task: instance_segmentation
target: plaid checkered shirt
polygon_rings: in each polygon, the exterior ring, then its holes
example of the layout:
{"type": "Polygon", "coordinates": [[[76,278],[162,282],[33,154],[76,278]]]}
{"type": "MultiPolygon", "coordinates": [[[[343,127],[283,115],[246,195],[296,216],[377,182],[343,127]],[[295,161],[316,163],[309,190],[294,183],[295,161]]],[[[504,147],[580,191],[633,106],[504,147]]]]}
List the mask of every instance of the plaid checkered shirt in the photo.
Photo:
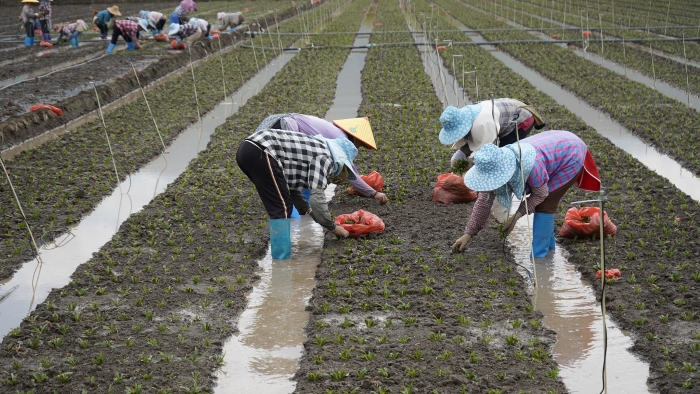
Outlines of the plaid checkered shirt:
{"type": "Polygon", "coordinates": [[[500,125],[499,138],[502,138],[508,135],[515,130],[515,127],[532,116],[532,114],[527,109],[518,109],[515,103],[509,99],[505,98],[500,99],[495,99],[494,104],[500,113],[499,120],[500,125]],[[515,124],[509,122],[515,119],[515,124]]]}
{"type": "Polygon", "coordinates": [[[177,33],[175,34],[182,39],[186,39],[186,38],[191,36],[196,33],[197,29],[200,27],[188,24],[182,24],[184,25],[180,25],[180,27],[177,33]]]}
{"type": "Polygon", "coordinates": [[[178,5],[174,10],[174,13],[176,13],[183,19],[185,19],[187,17],[187,13],[182,5],[178,5]]]}
{"type": "Polygon", "coordinates": [[[300,133],[273,129],[258,130],[246,139],[263,146],[268,154],[278,161],[283,170],[290,190],[315,189],[324,190],[327,186],[327,178],[332,174],[333,162],[331,152],[323,142],[300,133]]]}
{"type": "Polygon", "coordinates": [[[138,23],[128,20],[118,20],[115,22],[115,26],[119,28],[119,29],[124,35],[135,36],[136,36],[139,27],[138,23]]]}
{"type": "Polygon", "coordinates": [[[547,131],[521,140],[533,145],[537,152],[535,163],[528,178],[526,187],[537,188],[547,184],[549,192],[558,189],[573,179],[581,170],[588,149],[586,145],[579,137],[568,131],[547,131]]]}

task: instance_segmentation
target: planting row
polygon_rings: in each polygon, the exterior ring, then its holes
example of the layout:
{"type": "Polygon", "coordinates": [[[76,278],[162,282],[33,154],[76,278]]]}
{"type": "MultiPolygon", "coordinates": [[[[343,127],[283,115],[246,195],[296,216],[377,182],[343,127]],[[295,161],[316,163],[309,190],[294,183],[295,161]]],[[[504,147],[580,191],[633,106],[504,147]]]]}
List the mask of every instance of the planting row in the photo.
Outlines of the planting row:
{"type": "MultiPolygon", "coordinates": [[[[214,385],[214,371],[223,361],[221,345],[235,327],[235,318],[245,305],[245,294],[256,277],[257,260],[267,249],[267,228],[264,211],[253,186],[237,168],[233,154],[241,140],[251,132],[267,112],[295,111],[320,114],[332,102],[335,80],[349,50],[302,51],[285,66],[261,93],[253,98],[214,135],[210,145],[167,190],[141,211],[128,219],[113,239],[92,259],[78,268],[70,285],[56,290],[9,336],[4,339],[0,352],[4,390],[27,390],[34,387],[37,392],[179,392],[183,388],[191,392],[211,392],[214,385]]],[[[357,29],[369,1],[353,3],[328,29],[342,31],[357,29]]],[[[351,38],[341,36],[322,40],[327,44],[348,45],[351,38]]]]}
{"type": "MultiPolygon", "coordinates": [[[[493,92],[498,97],[516,97],[531,103],[543,114],[550,129],[571,130],[584,139],[595,158],[610,199],[608,213],[618,227],[617,237],[608,237],[606,251],[608,265],[621,270],[623,279],[609,282],[607,308],[620,326],[634,333],[635,345],[632,350],[650,362],[651,382],[664,394],[700,385],[696,373],[698,352],[700,348],[700,321],[697,314],[700,304],[694,295],[700,290],[700,266],[695,261],[700,253],[699,245],[694,239],[698,231],[696,218],[700,210],[698,204],[667,181],[609,142],[565,108],[499,62],[485,50],[474,47],[455,47],[442,52],[446,60],[454,54],[462,54],[480,70],[479,81],[480,89],[493,92]]],[[[593,281],[600,253],[598,241],[580,240],[575,241],[559,240],[569,253],[569,259],[599,291],[599,281],[593,281]]],[[[569,202],[594,197],[574,188],[564,197],[557,219],[558,227],[562,224],[565,211],[569,202]]],[[[467,36],[461,33],[454,35],[454,40],[467,40],[467,36]]],[[[466,86],[470,96],[474,97],[473,87],[466,86]]],[[[452,61],[445,61],[445,65],[450,69],[452,61]]],[[[462,72],[459,67],[453,73],[462,72]]]]}
{"type": "MultiPolygon", "coordinates": [[[[584,48],[588,51],[601,55],[619,64],[638,71],[647,76],[666,82],[679,88],[700,95],[700,74],[698,68],[692,65],[688,65],[686,74],[686,64],[658,55],[658,49],[655,56],[652,50],[648,50],[635,45],[624,45],[620,43],[609,42],[602,44],[598,42],[590,42],[584,45],[580,43],[575,45],[580,48],[584,48]]],[[[534,28],[553,28],[560,27],[559,23],[545,21],[538,16],[534,18],[532,13],[527,17],[519,18],[510,14],[511,20],[527,27],[534,28]]],[[[563,30],[547,30],[548,34],[555,36],[557,40],[578,40],[582,38],[581,31],[563,30]]],[[[481,6],[485,11],[494,12],[494,8],[488,9],[483,8],[484,3],[477,0],[464,0],[475,7],[481,6]]],[[[499,7],[496,15],[504,16],[499,7]]],[[[625,37],[625,32],[619,32],[620,38],[625,37]]],[[[688,42],[688,47],[696,44],[688,42]]]]}
{"type": "MultiPolygon", "coordinates": [[[[411,46],[388,46],[370,50],[362,76],[363,100],[359,113],[371,119],[379,150],[371,155],[362,152],[356,161],[362,173],[377,169],[386,179],[386,191],[391,200],[387,206],[367,206],[366,200],[339,193],[330,205],[334,212],[347,212],[362,208],[378,214],[386,224],[386,231],[376,239],[326,241],[321,263],[316,274],[317,285],[312,298],[313,312],[306,329],[308,339],[297,377],[297,393],[373,392],[377,393],[478,392],[500,393],[529,392],[565,392],[564,386],[558,379],[558,370],[549,353],[555,335],[541,326],[540,314],[532,310],[523,279],[500,254],[501,247],[493,221],[487,234],[476,242],[468,256],[454,255],[450,250],[451,240],[458,236],[471,207],[438,204],[431,201],[431,185],[440,173],[449,171],[448,151],[437,143],[438,120],[442,107],[421,64],[420,54],[411,46]]],[[[384,31],[406,30],[406,23],[396,2],[382,2],[378,7],[375,30],[384,31]]],[[[412,41],[410,34],[372,35],[371,44],[412,41]]]]}
{"type": "MultiPolygon", "coordinates": [[[[105,132],[100,121],[93,121],[62,137],[19,155],[8,162],[10,175],[29,223],[38,239],[48,242],[92,209],[103,197],[111,192],[116,184],[110,151],[105,139],[105,132]]],[[[105,121],[120,174],[124,176],[135,171],[162,151],[162,143],[143,100],[139,99],[105,115],[105,121]]],[[[147,93],[159,129],[166,144],[188,125],[197,120],[198,109],[194,93],[191,73],[184,73],[174,79],[147,93]]],[[[0,183],[0,231],[3,235],[0,245],[0,278],[7,278],[23,262],[34,256],[25,227],[25,223],[16,205],[6,180],[0,183]]],[[[226,83],[230,93],[257,72],[258,68],[271,60],[277,54],[272,51],[256,53],[248,49],[239,48],[223,54],[226,83]]],[[[215,57],[194,68],[200,112],[213,108],[223,97],[221,61],[215,57]]],[[[304,26],[301,22],[293,20],[283,26],[284,31],[300,32],[304,26]]],[[[269,44],[270,36],[258,36],[254,41],[258,45],[269,44]]],[[[106,96],[113,100],[115,92],[97,88],[103,92],[100,100],[104,103],[106,96]]],[[[294,36],[276,37],[286,46],[296,40],[294,36]]],[[[202,57],[208,53],[204,48],[193,48],[192,53],[202,57]]],[[[132,77],[121,83],[129,85],[129,90],[138,86],[132,77]]],[[[95,97],[86,92],[83,99],[96,106],[95,97]]],[[[178,66],[187,66],[188,58],[184,53],[178,66]]],[[[141,84],[147,83],[141,75],[141,84]]]]}
{"type": "MultiPolygon", "coordinates": [[[[591,61],[582,58],[568,50],[554,45],[528,44],[508,44],[500,46],[503,50],[550,79],[559,83],[592,105],[608,113],[611,117],[660,151],[670,155],[695,174],[700,173],[700,157],[698,151],[700,144],[697,134],[693,131],[700,120],[700,113],[675,100],[669,98],[643,84],[632,81],[591,61]]],[[[450,15],[472,28],[506,27],[506,23],[495,20],[492,16],[460,7],[461,3],[456,0],[441,0],[436,2],[450,11],[450,15]]],[[[532,39],[531,35],[522,31],[485,31],[483,36],[490,40],[532,39]]]]}

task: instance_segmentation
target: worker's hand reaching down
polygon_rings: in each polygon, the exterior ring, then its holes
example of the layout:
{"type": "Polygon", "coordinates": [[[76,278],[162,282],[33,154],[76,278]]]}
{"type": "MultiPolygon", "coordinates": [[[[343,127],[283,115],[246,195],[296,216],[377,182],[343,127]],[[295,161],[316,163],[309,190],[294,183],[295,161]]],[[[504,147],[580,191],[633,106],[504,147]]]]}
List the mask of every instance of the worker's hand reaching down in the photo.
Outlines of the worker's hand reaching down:
{"type": "Polygon", "coordinates": [[[342,227],[338,225],[336,225],[335,228],[332,233],[336,235],[337,237],[342,238],[346,238],[349,236],[349,232],[342,227]]]}
{"type": "Polygon", "coordinates": [[[452,246],[452,249],[455,253],[464,251],[469,243],[470,243],[472,236],[468,234],[465,234],[457,240],[452,246]]]}
{"type": "Polygon", "coordinates": [[[379,201],[382,205],[387,203],[388,201],[387,195],[381,192],[377,192],[374,196],[375,199],[379,201]]]}
{"type": "Polygon", "coordinates": [[[506,236],[510,234],[510,233],[513,229],[516,223],[522,216],[522,214],[518,212],[516,212],[516,213],[508,218],[503,224],[502,231],[506,236]]]}

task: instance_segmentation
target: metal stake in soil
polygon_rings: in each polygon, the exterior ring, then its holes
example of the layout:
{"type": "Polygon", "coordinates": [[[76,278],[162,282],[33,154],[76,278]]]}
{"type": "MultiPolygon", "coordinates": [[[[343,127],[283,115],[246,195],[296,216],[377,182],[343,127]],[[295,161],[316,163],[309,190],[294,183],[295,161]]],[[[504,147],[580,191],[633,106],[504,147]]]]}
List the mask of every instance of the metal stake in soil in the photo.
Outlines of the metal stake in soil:
{"type": "Polygon", "coordinates": [[[187,45],[188,52],[189,56],[191,71],[193,82],[194,93],[197,109],[198,118],[200,127],[199,137],[197,147],[197,151],[199,151],[200,141],[201,143],[201,137],[203,125],[201,117],[200,108],[197,92],[196,85],[196,81],[191,54],[191,46],[187,45]]]}
{"type": "Polygon", "coordinates": [[[220,55],[219,57],[221,65],[222,76],[223,92],[223,100],[225,104],[226,102],[227,92],[226,85],[226,81],[223,62],[223,56],[221,44],[221,38],[219,38],[218,41],[220,51],[220,55]]]}
{"type": "Polygon", "coordinates": [[[111,157],[116,178],[116,182],[120,190],[120,195],[122,192],[116,162],[110,140],[107,131],[106,124],[104,118],[98,93],[95,85],[93,81],[93,88],[95,92],[98,106],[98,111],[105,135],[109,149],[111,157]]]}

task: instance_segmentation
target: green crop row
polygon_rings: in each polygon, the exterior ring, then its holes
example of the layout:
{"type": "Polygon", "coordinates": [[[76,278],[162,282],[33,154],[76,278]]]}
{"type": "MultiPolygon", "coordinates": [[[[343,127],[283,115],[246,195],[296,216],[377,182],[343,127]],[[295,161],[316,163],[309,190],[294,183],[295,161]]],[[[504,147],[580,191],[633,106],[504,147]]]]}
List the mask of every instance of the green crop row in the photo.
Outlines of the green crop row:
{"type": "MultiPolygon", "coordinates": [[[[235,165],[235,152],[240,141],[250,133],[267,112],[294,111],[321,114],[332,101],[335,81],[349,51],[338,49],[325,51],[305,51],[298,54],[278,73],[261,93],[251,99],[215,133],[210,144],[166,190],[141,211],[128,219],[109,243],[92,259],[78,268],[68,286],[56,290],[16,329],[3,342],[0,351],[3,390],[25,390],[35,386],[42,392],[93,392],[95,387],[106,393],[127,392],[212,392],[216,368],[224,363],[221,344],[233,332],[232,321],[245,306],[245,297],[256,277],[257,260],[267,249],[267,228],[264,211],[253,186],[235,165]]],[[[355,2],[327,29],[343,31],[358,27],[368,0],[355,2]]],[[[328,44],[349,45],[351,37],[331,36],[328,44]]]]}
{"type": "MultiPolygon", "coordinates": [[[[647,86],[629,79],[557,46],[534,44],[509,44],[500,46],[503,50],[550,79],[559,83],[589,103],[609,114],[612,118],[661,151],[670,155],[694,173],[700,173],[700,158],[697,153],[700,148],[700,137],[693,131],[700,120],[700,113],[675,100],[669,98],[647,86]]],[[[451,11],[450,14],[471,28],[506,27],[506,23],[495,20],[492,16],[459,8],[461,3],[455,0],[439,0],[439,4],[451,11]]],[[[522,31],[490,31],[483,34],[488,40],[507,40],[532,39],[531,35],[522,31]]]]}
{"type": "MultiPolygon", "coordinates": [[[[109,152],[101,122],[93,121],[53,141],[18,155],[6,164],[29,223],[37,237],[48,242],[54,235],[63,232],[67,227],[76,223],[117,185],[109,152]]],[[[124,176],[135,171],[162,151],[162,145],[143,99],[138,99],[104,115],[105,121],[120,175],[124,176]]],[[[189,125],[197,120],[197,105],[194,94],[192,76],[189,72],[183,74],[146,94],[166,145],[189,125]]],[[[0,231],[3,235],[0,245],[0,278],[9,277],[22,262],[32,258],[34,254],[20,213],[5,180],[0,182],[0,231]]],[[[272,60],[273,54],[260,52],[256,53],[248,49],[237,48],[223,54],[225,82],[229,94],[236,90],[262,66],[272,60]]],[[[203,114],[223,99],[221,63],[216,56],[195,67],[195,76],[200,110],[203,114]]],[[[284,32],[305,32],[305,25],[295,18],[279,27],[284,32]]],[[[274,37],[273,42],[287,46],[294,42],[295,36],[274,37]]],[[[252,41],[258,45],[270,45],[270,35],[260,35],[252,41]]],[[[332,7],[330,2],[320,7],[332,7]]]]}
{"type": "MultiPolygon", "coordinates": [[[[636,333],[634,350],[650,362],[650,380],[662,393],[671,392],[680,386],[697,387],[698,383],[693,374],[694,362],[700,349],[700,321],[694,312],[700,305],[689,295],[700,290],[700,266],[693,261],[698,245],[694,239],[698,231],[696,217],[700,210],[696,202],[597,133],[569,111],[498,61],[485,50],[474,47],[455,47],[442,52],[445,59],[451,59],[452,54],[461,54],[480,70],[479,82],[483,91],[493,91],[496,97],[515,97],[533,103],[545,118],[550,129],[571,130],[584,139],[596,160],[603,182],[609,192],[608,214],[618,227],[618,235],[607,239],[606,253],[608,265],[621,269],[623,280],[609,282],[608,297],[614,301],[607,304],[609,311],[622,327],[636,333]],[[679,333],[674,326],[684,326],[684,333],[679,333]]],[[[561,244],[570,252],[569,261],[575,264],[585,278],[593,280],[600,251],[598,242],[587,240],[560,240],[561,244]]],[[[571,190],[562,202],[557,220],[560,226],[569,202],[592,197],[578,190],[571,190]]],[[[467,23],[474,20],[455,11],[454,7],[441,0],[450,10],[450,14],[467,23]]],[[[467,36],[461,33],[454,35],[454,40],[467,40],[467,36]]],[[[473,87],[467,86],[468,94],[474,98],[473,87]]],[[[600,290],[599,281],[593,281],[595,289],[600,290]]],[[[446,67],[451,67],[451,62],[445,61],[446,67]]],[[[443,13],[443,21],[449,21],[443,13]]]]}
{"type": "MultiPolygon", "coordinates": [[[[386,223],[386,231],[378,238],[326,243],[316,278],[318,285],[312,298],[313,314],[305,330],[309,337],[297,376],[297,393],[333,392],[417,393],[458,392],[564,392],[564,386],[557,379],[558,371],[548,352],[553,339],[550,332],[542,329],[538,315],[532,311],[522,278],[499,256],[500,242],[493,228],[475,245],[471,257],[451,254],[449,246],[462,230],[459,218],[466,216],[469,208],[461,205],[442,205],[431,202],[432,184],[439,174],[449,170],[448,150],[438,144],[439,118],[442,108],[415,47],[405,46],[379,46],[369,50],[362,76],[363,101],[358,114],[370,117],[379,150],[371,155],[363,153],[355,160],[362,172],[378,170],[386,181],[385,190],[390,198],[388,206],[378,206],[359,198],[337,193],[331,205],[334,212],[346,212],[360,208],[378,214],[386,223]]],[[[406,30],[406,22],[396,2],[378,4],[374,31],[406,30]]],[[[377,45],[413,41],[410,33],[372,35],[371,42],[377,45]]]]}
{"type": "MultiPolygon", "coordinates": [[[[619,64],[638,71],[651,78],[655,78],[673,85],[682,90],[688,90],[695,94],[700,94],[700,74],[695,66],[689,65],[686,75],[686,64],[659,55],[657,50],[655,56],[651,52],[632,45],[624,45],[620,43],[611,43],[590,42],[587,46],[588,51],[601,55],[619,64]]],[[[559,25],[545,22],[541,18],[533,19],[533,13],[528,17],[519,17],[512,14],[503,14],[499,7],[496,15],[509,18],[513,21],[530,28],[544,28],[559,27],[559,25]]],[[[556,35],[558,40],[577,40],[582,38],[580,31],[562,30],[546,30],[547,34],[556,35]]],[[[470,0],[466,0],[476,7],[481,6],[481,2],[470,0]]],[[[630,38],[623,32],[619,32],[620,38],[630,38]]],[[[690,48],[694,44],[689,42],[685,44],[690,48]]],[[[584,48],[583,44],[579,43],[575,45],[584,48]]],[[[484,11],[493,12],[492,8],[484,11]]]]}

